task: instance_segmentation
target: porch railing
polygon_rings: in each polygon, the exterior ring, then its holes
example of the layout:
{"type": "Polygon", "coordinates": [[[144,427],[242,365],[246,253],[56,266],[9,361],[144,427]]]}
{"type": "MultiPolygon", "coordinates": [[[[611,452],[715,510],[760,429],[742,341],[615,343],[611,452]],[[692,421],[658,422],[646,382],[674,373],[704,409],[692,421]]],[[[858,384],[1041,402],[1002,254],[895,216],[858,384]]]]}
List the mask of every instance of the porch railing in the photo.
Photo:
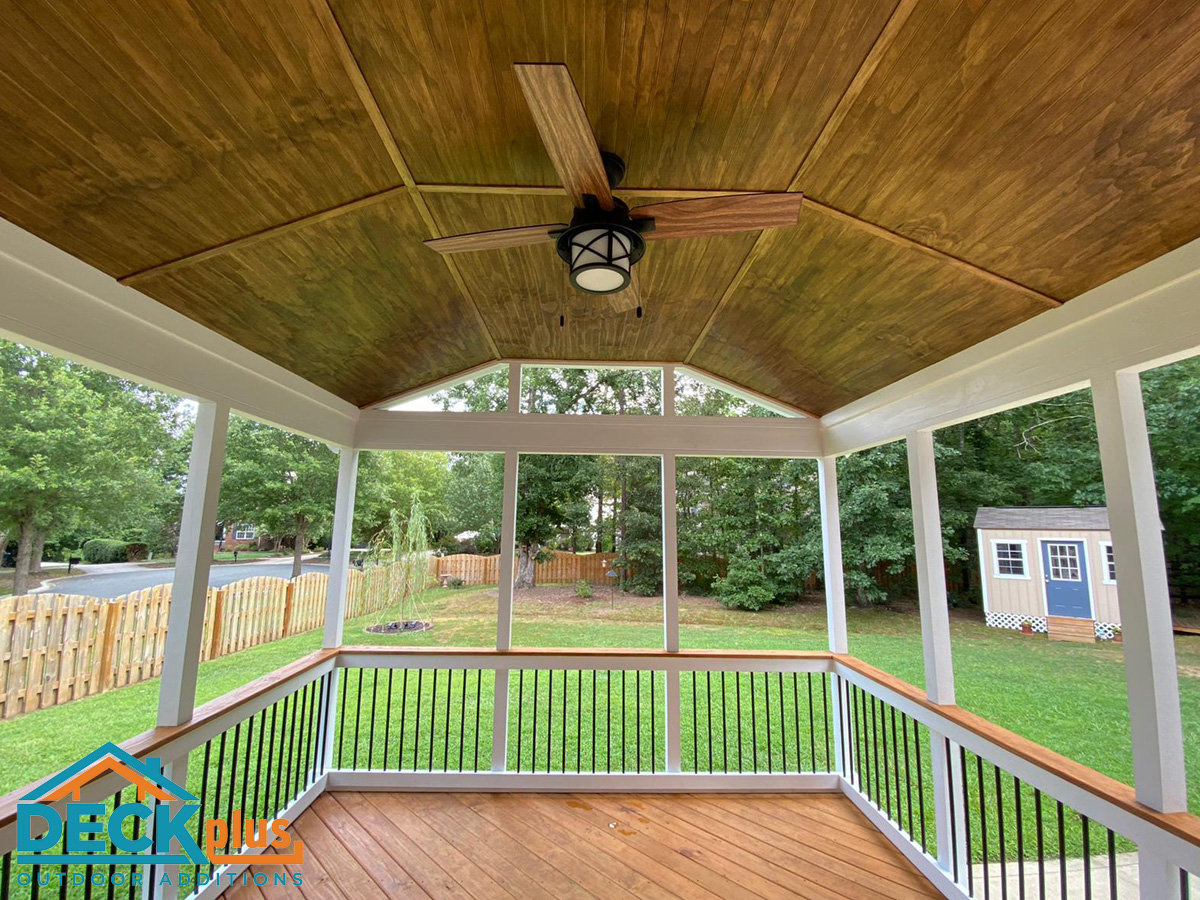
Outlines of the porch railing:
{"type": "MultiPolygon", "coordinates": [[[[1151,866],[1141,877],[1168,879],[1186,897],[1189,871],[1200,872],[1200,819],[1186,814],[1163,815],[1137,803],[1131,789],[955,707],[932,706],[920,691],[851,657],[822,653],[657,652],[582,650],[508,651],[353,647],[317,653],[205,706],[185,726],[155,729],[123,745],[137,758],[161,758],[167,775],[202,800],[202,817],[295,818],[323,790],[843,791],[947,897],[1082,900],[1136,897],[1126,883],[1126,869],[1151,866]]],[[[140,898],[145,885],[157,883],[157,863],[95,866],[81,861],[29,867],[14,860],[16,803],[34,784],[0,801],[0,897],[140,898]]],[[[202,865],[172,869],[178,897],[215,895],[241,867],[202,865]]],[[[111,808],[133,789],[112,772],[85,785],[82,798],[111,808]]],[[[133,817],[126,832],[150,826],[133,817]]]]}

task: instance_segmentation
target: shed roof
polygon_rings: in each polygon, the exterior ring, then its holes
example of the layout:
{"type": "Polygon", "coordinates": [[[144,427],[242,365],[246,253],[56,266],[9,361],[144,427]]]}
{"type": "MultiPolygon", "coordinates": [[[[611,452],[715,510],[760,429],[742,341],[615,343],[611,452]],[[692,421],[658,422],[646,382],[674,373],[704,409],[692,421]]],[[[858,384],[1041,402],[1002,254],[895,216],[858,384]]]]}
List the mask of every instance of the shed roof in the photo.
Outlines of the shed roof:
{"type": "Polygon", "coordinates": [[[1110,529],[1107,507],[1016,507],[1002,508],[982,507],[978,509],[973,526],[978,529],[1029,529],[1074,531],[1087,530],[1106,531],[1110,529]]]}

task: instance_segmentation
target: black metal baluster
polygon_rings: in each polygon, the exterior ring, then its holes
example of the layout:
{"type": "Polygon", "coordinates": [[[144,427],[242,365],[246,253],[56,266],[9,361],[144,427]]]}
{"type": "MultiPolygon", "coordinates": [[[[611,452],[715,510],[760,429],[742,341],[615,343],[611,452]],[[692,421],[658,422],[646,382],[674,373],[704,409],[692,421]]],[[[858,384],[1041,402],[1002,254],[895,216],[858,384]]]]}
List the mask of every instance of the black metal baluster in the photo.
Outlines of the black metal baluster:
{"type": "Polygon", "coordinates": [[[830,718],[829,710],[828,683],[824,674],[820,675],[822,702],[822,714],[823,730],[825,754],[825,767],[824,771],[828,771],[832,770],[831,753],[830,718]]]}
{"type": "Polygon", "coordinates": [[[537,713],[539,694],[538,686],[539,680],[540,670],[534,669],[532,717],[533,726],[532,737],[531,760],[530,771],[536,772],[537,758],[537,745],[538,717],[537,713]]]}
{"type": "MultiPolygon", "coordinates": [[[[652,774],[656,774],[656,704],[655,700],[656,690],[656,673],[652,669],[649,673],[650,689],[650,722],[651,752],[651,770],[652,774]]],[[[664,690],[666,673],[664,671],[664,690]]],[[[694,747],[694,752],[698,749],[694,747]]]]}
{"type": "Polygon", "coordinates": [[[1007,850],[1004,829],[1004,823],[1002,793],[1002,780],[999,768],[993,764],[998,832],[999,859],[1001,876],[1001,892],[1002,900],[1007,900],[1006,854],[1007,850]]]}
{"type": "Polygon", "coordinates": [[[1081,814],[1080,815],[1082,838],[1084,889],[1085,900],[1091,900],[1092,894],[1091,865],[1090,867],[1090,844],[1089,821],[1087,817],[1081,814]]]}
{"type": "Polygon", "coordinates": [[[521,764],[523,740],[523,698],[524,676],[525,669],[520,669],[519,674],[518,712],[517,747],[517,772],[521,772],[521,764]]]}
{"type": "Polygon", "coordinates": [[[384,739],[382,754],[382,769],[386,771],[387,767],[388,752],[390,745],[390,723],[392,707],[392,696],[394,669],[388,668],[388,680],[386,700],[384,739]]]}
{"type": "MultiPolygon", "coordinates": [[[[108,871],[108,881],[107,900],[114,900],[115,894],[115,886],[113,882],[113,877],[116,867],[114,863],[110,862],[107,867],[108,871]]],[[[120,805],[122,791],[117,791],[113,798],[113,809],[120,805]]],[[[116,848],[110,836],[109,843],[109,855],[112,856],[116,854],[116,848]]],[[[204,799],[202,796],[202,803],[204,799]]]]}
{"type": "Polygon", "coordinates": [[[606,772],[610,773],[613,771],[611,758],[612,754],[612,706],[613,670],[606,670],[606,715],[605,719],[606,725],[605,743],[606,753],[606,772]]]}
{"type": "Polygon", "coordinates": [[[246,803],[248,790],[250,753],[254,735],[254,719],[251,717],[246,720],[247,730],[246,745],[243,760],[243,773],[241,791],[241,808],[243,815],[245,819],[247,812],[247,807],[246,803]]]}
{"type": "Polygon", "coordinates": [[[551,668],[548,672],[549,685],[548,690],[547,719],[547,725],[546,730],[547,736],[546,769],[547,774],[551,771],[551,756],[553,736],[552,734],[553,714],[553,671],[551,668]]]}
{"type": "Polygon", "coordinates": [[[337,767],[340,769],[344,768],[343,763],[343,752],[347,737],[345,731],[347,700],[347,687],[349,679],[347,670],[343,669],[341,674],[342,690],[341,702],[339,709],[339,727],[337,757],[337,767]]]}
{"type": "MultiPolygon", "coordinates": [[[[241,722],[235,725],[230,767],[229,771],[230,777],[226,817],[226,823],[232,823],[232,813],[234,806],[238,757],[241,727],[241,722]]],[[[236,852],[236,848],[230,847],[230,852],[236,852]]]]}
{"type": "MultiPolygon", "coordinates": [[[[1109,884],[1109,896],[1108,900],[1117,900],[1117,874],[1115,840],[1115,835],[1112,829],[1106,829],[1107,833],[1107,846],[1108,862],[1109,884]]],[[[1187,882],[1186,872],[1182,873],[1185,886],[1187,882]]],[[[1183,895],[1182,900],[1186,900],[1186,895],[1183,895]]]]}
{"type": "MultiPolygon", "coordinates": [[[[901,715],[901,736],[903,741],[904,753],[905,793],[907,813],[908,831],[910,837],[915,836],[911,790],[911,772],[909,756],[909,738],[907,725],[908,715],[901,715]]],[[[897,797],[897,810],[901,806],[897,797]]]]}
{"type": "MultiPolygon", "coordinates": [[[[894,705],[891,709],[891,734],[893,765],[893,770],[895,777],[895,818],[898,824],[901,820],[901,795],[900,778],[899,751],[896,722],[897,712],[894,705]]],[[[907,780],[908,773],[906,768],[904,776],[907,780]]]]}
{"type": "Polygon", "coordinates": [[[1046,900],[1046,896],[1044,844],[1044,827],[1042,809],[1042,797],[1040,789],[1034,788],[1035,817],[1038,864],[1039,900],[1046,900]]]}
{"type": "Polygon", "coordinates": [[[1060,801],[1056,801],[1057,807],[1057,817],[1059,852],[1060,876],[1060,890],[1061,900],[1067,900],[1066,860],[1065,837],[1064,804],[1060,801]]]}
{"type": "Polygon", "coordinates": [[[420,740],[421,716],[421,708],[423,697],[423,681],[424,669],[419,667],[418,672],[417,699],[415,708],[414,723],[413,756],[413,771],[418,770],[420,740]]]}
{"type": "Polygon", "coordinates": [[[738,772],[744,771],[743,760],[743,743],[742,726],[741,703],[741,672],[735,672],[736,692],[736,718],[738,737],[738,772]]]}
{"type": "Polygon", "coordinates": [[[696,738],[698,731],[697,706],[697,692],[696,688],[697,674],[695,670],[691,673],[692,679],[693,747],[694,749],[693,770],[695,774],[699,772],[699,767],[698,752],[695,752],[698,742],[696,738]]]}
{"type": "Polygon", "coordinates": [[[377,698],[379,674],[379,668],[374,667],[373,674],[368,749],[366,764],[365,768],[369,771],[373,769],[373,751],[375,735],[375,725],[377,714],[377,698]]]}
{"type": "MultiPolygon", "coordinates": [[[[874,801],[877,807],[880,807],[880,787],[879,783],[880,773],[878,722],[878,701],[876,695],[870,694],[870,734],[872,762],[874,773],[874,801]]],[[[884,760],[886,764],[886,754],[884,760]]]]}
{"type": "MultiPolygon", "coordinates": [[[[923,790],[923,767],[921,754],[920,725],[914,719],[914,735],[915,757],[917,775],[918,803],[920,826],[920,842],[923,852],[927,852],[925,801],[923,790]]],[[[947,754],[947,774],[952,771],[949,745],[947,742],[946,746],[947,754]]],[[[953,806],[951,806],[951,827],[953,830],[953,806]]],[[[931,754],[934,752],[931,733],[931,754]]]]}
{"type": "Polygon", "coordinates": [[[800,728],[799,703],[798,682],[798,673],[792,671],[793,693],[793,716],[795,740],[796,772],[803,772],[802,751],[803,741],[800,728]]]}
{"type": "Polygon", "coordinates": [[[478,772],[479,768],[479,740],[481,717],[482,677],[482,667],[477,672],[476,699],[476,717],[474,735],[474,764],[473,771],[478,772]]]}
{"type": "Polygon", "coordinates": [[[565,668],[563,674],[562,709],[562,727],[560,771],[566,773],[567,731],[567,724],[568,674],[565,668]]]}
{"type": "MultiPolygon", "coordinates": [[[[291,788],[294,767],[294,762],[296,753],[295,732],[297,713],[297,691],[291,695],[292,700],[288,717],[288,746],[287,765],[284,771],[285,787],[291,788]]],[[[293,795],[285,795],[287,802],[284,806],[289,805],[293,795]]]]}
{"type": "Polygon", "coordinates": [[[722,670],[721,675],[721,701],[723,760],[723,772],[728,773],[728,741],[727,708],[726,673],[722,670]]]}
{"type": "Polygon", "coordinates": [[[597,686],[598,670],[592,669],[592,675],[591,734],[592,753],[591,764],[591,772],[595,774],[596,768],[596,737],[597,731],[596,727],[597,721],[596,713],[597,709],[597,686]]]}
{"type": "Polygon", "coordinates": [[[771,704],[769,682],[769,673],[763,672],[764,685],[765,707],[766,752],[767,758],[768,774],[771,774],[773,770],[772,755],[772,740],[771,719],[770,715],[771,709],[771,704]]]}
{"type": "Polygon", "coordinates": [[[460,709],[460,742],[458,766],[458,772],[464,771],[465,725],[466,721],[467,671],[464,667],[462,671],[461,686],[460,709]]]}
{"type": "Polygon", "coordinates": [[[810,671],[807,676],[808,705],[810,732],[809,730],[810,753],[811,771],[816,772],[816,750],[815,727],[813,707],[812,674],[810,671]]]}
{"type": "MultiPolygon", "coordinates": [[[[362,691],[364,675],[364,669],[360,667],[358,670],[358,681],[356,693],[356,704],[354,722],[353,755],[352,764],[352,769],[357,770],[358,762],[359,740],[361,729],[361,709],[362,691]]],[[[290,753],[289,755],[289,767],[290,765],[290,753]]]]}
{"type": "Polygon", "coordinates": [[[964,747],[960,746],[960,770],[964,817],[965,859],[964,864],[966,869],[968,881],[968,894],[974,897],[974,871],[972,863],[973,847],[971,829],[971,815],[968,802],[969,796],[969,789],[967,779],[966,752],[964,747]]]}
{"type": "Polygon", "coordinates": [[[1021,782],[1018,777],[1013,776],[1014,790],[1014,812],[1017,825],[1017,857],[1019,892],[1019,900],[1025,900],[1026,892],[1025,883],[1024,854],[1024,826],[1025,822],[1022,812],[1022,801],[1021,782]]]}
{"type": "MultiPolygon", "coordinates": [[[[259,738],[256,759],[255,781],[251,815],[258,815],[261,808],[260,789],[262,770],[262,758],[264,741],[266,736],[265,722],[266,714],[265,708],[259,712],[259,723],[258,730],[259,738]]],[[[199,830],[203,816],[198,816],[197,826],[199,830]]],[[[205,775],[207,777],[207,752],[206,750],[205,775]]],[[[202,781],[202,798],[206,789],[202,781]]]]}
{"type": "MultiPolygon", "coordinates": [[[[783,671],[777,672],[777,692],[779,696],[780,710],[779,716],[781,732],[781,746],[782,762],[781,771],[785,773],[788,771],[787,766],[787,749],[785,695],[783,684],[783,671]]],[[[797,752],[799,745],[799,734],[796,735],[797,747],[797,752]]]]}
{"type": "Polygon", "coordinates": [[[858,689],[856,685],[848,684],[849,701],[852,713],[854,735],[853,750],[856,761],[857,785],[861,793],[863,773],[862,752],[863,736],[859,721],[858,700],[858,689]]]}
{"type": "MultiPolygon", "coordinates": [[[[957,840],[957,818],[956,813],[957,805],[951,795],[949,805],[950,849],[954,881],[959,884],[959,846],[957,840]]],[[[942,742],[945,751],[946,765],[946,774],[951,783],[947,789],[949,793],[953,791],[953,760],[950,744],[947,740],[942,742]]],[[[919,758],[920,740],[919,723],[914,720],[914,744],[918,754],[918,780],[921,776],[919,758]]],[[[918,807],[921,812],[922,827],[924,824],[924,800],[923,793],[918,789],[918,807]]],[[[936,752],[931,734],[931,754],[936,752]]],[[[922,828],[922,849],[925,853],[923,826],[922,828]]]]}
{"type": "Polygon", "coordinates": [[[626,713],[627,699],[625,679],[625,669],[620,670],[621,678],[621,683],[620,687],[621,697],[620,713],[621,723],[620,731],[621,747],[621,773],[626,773],[626,749],[627,745],[626,724],[626,713]]]}
{"type": "MultiPolygon", "coordinates": [[[[130,900],[134,900],[135,894],[135,888],[133,876],[137,867],[133,863],[129,867],[128,881],[129,885],[129,896],[130,900]]],[[[135,841],[139,838],[141,821],[140,817],[133,817],[133,832],[132,836],[135,841]]],[[[36,883],[37,879],[35,874],[34,882],[36,883]]]]}
{"type": "Polygon", "coordinates": [[[439,669],[433,668],[433,680],[430,704],[429,703],[430,713],[429,747],[428,763],[428,770],[433,772],[435,764],[436,718],[438,706],[438,687],[439,669]]]}
{"type": "Polygon", "coordinates": [[[754,672],[747,673],[750,687],[750,702],[752,731],[751,734],[753,770],[756,774],[759,770],[758,765],[757,728],[756,703],[754,684],[754,672]]]}
{"type": "MultiPolygon", "coordinates": [[[[276,727],[277,723],[279,702],[278,701],[271,706],[271,724],[270,737],[268,745],[268,758],[263,793],[263,801],[264,817],[269,811],[272,815],[277,811],[278,807],[271,808],[271,789],[273,785],[277,786],[278,780],[275,770],[276,727]]],[[[220,779],[218,775],[218,789],[219,791],[220,779]]],[[[217,810],[214,806],[214,817],[217,810]]]]}
{"type": "MultiPolygon", "coordinates": [[[[200,800],[202,809],[207,796],[212,744],[211,739],[205,743],[203,767],[201,782],[200,800]]],[[[196,816],[196,822],[195,839],[198,845],[203,849],[202,839],[204,816],[201,814],[196,816]]],[[[193,875],[193,884],[195,884],[201,865],[195,864],[193,875]]],[[[261,752],[261,735],[260,737],[260,754],[261,752]]]]}
{"type": "Polygon", "coordinates": [[[637,766],[637,771],[640,775],[642,769],[641,742],[641,670],[635,670],[635,743],[637,766]]]}
{"type": "Polygon", "coordinates": [[[451,709],[453,686],[453,669],[447,669],[447,683],[446,687],[447,693],[445,713],[444,735],[443,748],[443,771],[448,771],[448,758],[450,738],[450,729],[451,709]]]}
{"type": "Polygon", "coordinates": [[[577,670],[577,707],[576,711],[577,733],[577,748],[576,773],[582,773],[582,718],[583,710],[582,669],[577,670]]]}
{"type": "MultiPolygon", "coordinates": [[[[708,758],[708,772],[711,773],[715,771],[713,755],[713,724],[712,683],[712,671],[706,671],[706,692],[707,730],[708,758]]],[[[695,749],[698,756],[698,746],[695,749]]]]}
{"type": "Polygon", "coordinates": [[[988,847],[988,826],[984,788],[983,763],[982,757],[976,755],[976,769],[981,845],[983,868],[984,900],[988,900],[990,893],[989,858],[988,847]]]}
{"type": "Polygon", "coordinates": [[[884,799],[888,818],[892,819],[890,777],[889,752],[887,730],[888,719],[887,714],[887,707],[881,699],[879,703],[879,726],[880,742],[883,758],[883,785],[884,799]]]}
{"type": "MultiPolygon", "coordinates": [[[[329,734],[328,722],[329,716],[329,695],[330,673],[327,672],[321,679],[318,712],[315,771],[316,774],[324,774],[326,767],[327,746],[329,734]]],[[[386,769],[386,757],[384,763],[386,769]]]]}
{"type": "Polygon", "coordinates": [[[403,753],[407,719],[407,686],[409,674],[409,669],[405,668],[403,674],[401,693],[400,728],[400,732],[398,738],[398,743],[397,762],[396,767],[397,771],[403,770],[403,753]]]}

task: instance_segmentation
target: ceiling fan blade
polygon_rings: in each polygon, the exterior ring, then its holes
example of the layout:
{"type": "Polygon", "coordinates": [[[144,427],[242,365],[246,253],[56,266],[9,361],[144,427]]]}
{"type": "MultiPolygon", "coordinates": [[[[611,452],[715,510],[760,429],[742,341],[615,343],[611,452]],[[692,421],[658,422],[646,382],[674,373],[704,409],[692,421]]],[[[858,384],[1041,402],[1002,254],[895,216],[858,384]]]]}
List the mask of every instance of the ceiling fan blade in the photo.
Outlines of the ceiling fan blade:
{"type": "Polygon", "coordinates": [[[559,64],[519,64],[514,65],[515,72],[540,134],[556,171],[576,207],[583,207],[583,194],[595,195],[604,210],[613,209],[613,201],[607,175],[586,113],[567,66],[559,64]]]}
{"type": "Polygon", "coordinates": [[[569,227],[564,224],[547,224],[456,235],[423,241],[425,245],[442,254],[526,246],[554,242],[556,233],[569,227]]]}
{"type": "Polygon", "coordinates": [[[797,192],[777,192],[734,195],[675,201],[636,207],[629,212],[634,220],[654,218],[654,229],[641,234],[647,240],[657,240],[734,233],[795,225],[798,221],[803,195],[797,192]]]}

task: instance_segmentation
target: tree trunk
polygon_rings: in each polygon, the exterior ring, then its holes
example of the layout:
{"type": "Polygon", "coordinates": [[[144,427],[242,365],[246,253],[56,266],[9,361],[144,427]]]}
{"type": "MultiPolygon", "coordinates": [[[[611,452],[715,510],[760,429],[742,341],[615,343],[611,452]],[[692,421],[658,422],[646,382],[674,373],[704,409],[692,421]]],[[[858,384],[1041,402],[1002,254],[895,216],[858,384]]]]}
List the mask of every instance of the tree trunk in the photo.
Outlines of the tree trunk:
{"type": "Polygon", "coordinates": [[[540,547],[536,545],[528,546],[523,544],[519,549],[519,556],[516,579],[513,586],[517,589],[527,589],[535,586],[536,576],[536,557],[540,551],[540,547]]]}
{"type": "Polygon", "coordinates": [[[28,593],[30,584],[30,568],[33,546],[35,542],[36,529],[31,520],[27,519],[20,522],[18,537],[18,549],[15,562],[14,585],[13,592],[14,596],[20,596],[28,593]]]}
{"type": "Polygon", "coordinates": [[[44,548],[46,537],[44,531],[40,530],[36,530],[32,541],[31,550],[29,572],[33,575],[39,575],[43,572],[42,565],[42,561],[44,554],[44,548]]]}
{"type": "Polygon", "coordinates": [[[292,573],[292,578],[296,578],[301,574],[302,568],[302,557],[307,541],[307,522],[305,516],[297,516],[296,523],[296,531],[294,545],[292,573]]]}

